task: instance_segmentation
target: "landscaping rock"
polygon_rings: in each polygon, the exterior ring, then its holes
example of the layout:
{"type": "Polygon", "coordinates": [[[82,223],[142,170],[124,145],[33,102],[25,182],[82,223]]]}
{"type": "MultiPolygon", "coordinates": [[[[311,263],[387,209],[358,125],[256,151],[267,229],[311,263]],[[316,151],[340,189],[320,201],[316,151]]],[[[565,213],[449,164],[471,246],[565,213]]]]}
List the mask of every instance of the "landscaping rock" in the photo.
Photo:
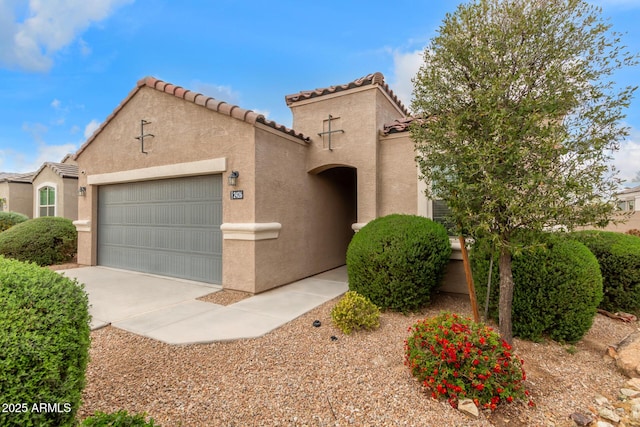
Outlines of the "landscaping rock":
{"type": "Polygon", "coordinates": [[[610,404],[609,400],[605,397],[601,395],[596,395],[595,399],[595,403],[600,406],[605,406],[610,404]]]}
{"type": "Polygon", "coordinates": [[[640,397],[640,390],[631,389],[627,388],[622,388],[620,391],[622,395],[628,398],[633,398],[640,397]]]}
{"type": "Polygon", "coordinates": [[[578,412],[575,412],[568,417],[574,421],[576,425],[581,427],[586,426],[592,423],[594,419],[592,416],[583,414],[578,412]]]}
{"type": "Polygon", "coordinates": [[[477,407],[474,402],[470,399],[463,399],[465,400],[460,400],[458,403],[458,410],[468,415],[470,415],[474,417],[478,417],[479,416],[479,412],[477,407]]]}
{"type": "Polygon", "coordinates": [[[615,412],[611,409],[606,407],[598,408],[598,412],[599,416],[607,420],[617,423],[620,421],[620,416],[615,412]]]}
{"type": "Polygon", "coordinates": [[[625,374],[631,378],[640,378],[640,330],[630,335],[621,342],[617,350],[616,364],[625,374]]]}
{"type": "Polygon", "coordinates": [[[625,384],[627,388],[634,389],[640,391],[640,378],[632,378],[625,383],[625,384]]]}
{"type": "Polygon", "coordinates": [[[598,421],[597,423],[597,427],[614,427],[611,423],[603,421],[598,421]]]}

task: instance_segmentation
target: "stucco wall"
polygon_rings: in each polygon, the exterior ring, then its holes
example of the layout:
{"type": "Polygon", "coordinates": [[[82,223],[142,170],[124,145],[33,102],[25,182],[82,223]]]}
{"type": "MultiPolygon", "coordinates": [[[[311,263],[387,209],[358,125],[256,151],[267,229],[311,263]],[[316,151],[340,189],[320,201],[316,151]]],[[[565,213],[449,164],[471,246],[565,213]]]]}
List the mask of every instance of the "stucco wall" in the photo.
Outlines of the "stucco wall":
{"type": "Polygon", "coordinates": [[[307,159],[307,171],[316,172],[328,167],[343,165],[357,168],[358,204],[357,222],[366,223],[378,216],[378,182],[377,173],[378,151],[378,132],[384,127],[382,121],[389,121],[402,116],[401,112],[385,99],[386,95],[381,95],[382,91],[376,84],[298,102],[291,105],[293,116],[293,128],[311,137],[311,144],[307,159]],[[326,121],[330,113],[334,118],[332,130],[343,129],[344,133],[332,135],[332,150],[328,150],[328,137],[316,135],[327,130],[326,121]]]}
{"type": "Polygon", "coordinates": [[[78,184],[78,179],[72,178],[63,178],[57,174],[49,167],[44,167],[34,179],[32,187],[33,191],[32,195],[33,199],[32,210],[33,217],[39,217],[39,190],[45,185],[51,185],[56,190],[56,216],[67,218],[73,220],[78,219],[78,198],[77,194],[78,184]]]}
{"type": "Polygon", "coordinates": [[[380,137],[379,166],[379,217],[394,213],[417,214],[418,200],[418,174],[412,142],[409,138],[408,131],[400,134],[394,134],[384,137],[380,137]]]}
{"type": "MultiPolygon", "coordinates": [[[[195,174],[189,168],[189,164],[209,159],[222,159],[225,166],[225,171],[216,170],[209,173],[217,173],[236,170],[240,172],[239,185],[245,192],[245,199],[231,201],[228,195],[230,188],[226,184],[227,172],[223,177],[223,215],[223,222],[255,222],[254,195],[255,176],[253,171],[255,158],[253,146],[254,130],[253,126],[243,121],[215,112],[203,107],[148,87],[142,87],[120,110],[78,157],[80,176],[78,186],[87,186],[87,195],[79,199],[78,212],[80,221],[90,221],[89,231],[79,231],[79,263],[96,265],[97,226],[97,207],[98,185],[88,185],[94,176],[102,178],[107,174],[137,170],[167,170],[163,169],[148,169],[172,165],[171,173],[186,176],[195,174]],[[141,144],[135,137],[140,135],[141,119],[151,122],[143,128],[145,133],[154,134],[153,138],[145,138],[145,154],[141,152],[141,144]]],[[[223,283],[242,283],[253,280],[252,250],[238,254],[235,248],[237,242],[223,241],[223,283]],[[242,269],[227,265],[227,261],[240,258],[246,260],[242,269]]],[[[168,177],[159,175],[144,179],[159,179],[168,177]]]]}
{"type": "Polygon", "coordinates": [[[624,222],[617,224],[611,224],[604,229],[608,231],[625,232],[632,229],[636,229],[640,230],[640,211],[634,211],[627,219],[621,216],[617,218],[625,220],[624,222]]]}
{"type": "Polygon", "coordinates": [[[256,140],[256,222],[279,222],[283,226],[277,239],[256,242],[256,293],[261,291],[321,272],[344,264],[347,246],[353,234],[351,227],[356,218],[355,188],[350,189],[352,175],[349,169],[330,169],[318,174],[308,173],[304,162],[305,156],[310,148],[306,144],[284,139],[276,134],[258,129],[256,140]]]}
{"type": "Polygon", "coordinates": [[[24,183],[2,182],[0,185],[0,198],[4,198],[7,202],[6,206],[4,206],[3,211],[9,211],[21,213],[31,218],[33,217],[33,210],[32,187],[30,183],[24,183]]]}

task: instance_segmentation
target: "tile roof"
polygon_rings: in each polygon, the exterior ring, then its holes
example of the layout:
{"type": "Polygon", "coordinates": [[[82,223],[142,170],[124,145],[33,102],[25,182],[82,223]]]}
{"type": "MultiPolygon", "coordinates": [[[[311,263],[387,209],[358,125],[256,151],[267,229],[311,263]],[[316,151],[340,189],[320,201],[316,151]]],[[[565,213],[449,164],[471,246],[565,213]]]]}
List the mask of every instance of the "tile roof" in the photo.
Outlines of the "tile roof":
{"type": "Polygon", "coordinates": [[[384,124],[383,129],[383,134],[386,135],[408,131],[410,124],[416,119],[413,117],[405,117],[403,118],[394,120],[392,123],[384,124]]]}
{"type": "Polygon", "coordinates": [[[63,178],[78,178],[78,166],[74,164],[62,163],[49,162],[45,162],[41,167],[36,173],[37,176],[45,167],[49,167],[58,175],[63,178]]]}
{"type": "Polygon", "coordinates": [[[74,159],[76,159],[128,102],[141,88],[148,87],[166,93],[212,110],[246,122],[250,124],[260,123],[270,127],[276,130],[302,140],[308,142],[309,138],[304,135],[268,119],[263,115],[216,99],[202,94],[188,90],[152,77],[145,77],[137,82],[137,85],[106,119],[94,133],[80,148],[74,155],[74,159]]]}
{"type": "Polygon", "coordinates": [[[360,78],[346,84],[327,87],[329,88],[319,88],[314,90],[304,91],[294,94],[285,96],[285,100],[288,106],[296,102],[351,89],[371,85],[379,85],[390,97],[405,115],[409,115],[409,112],[399,99],[393,92],[385,81],[382,73],[377,72],[360,78]]]}
{"type": "MultiPolygon", "coordinates": [[[[617,194],[621,194],[632,193],[640,191],[640,185],[635,185],[637,186],[627,187],[619,193],[617,194]]],[[[635,183],[630,183],[633,184],[635,183]]]]}
{"type": "Polygon", "coordinates": [[[6,182],[27,183],[31,183],[36,174],[35,172],[31,172],[27,173],[0,173],[0,182],[6,182]]]}

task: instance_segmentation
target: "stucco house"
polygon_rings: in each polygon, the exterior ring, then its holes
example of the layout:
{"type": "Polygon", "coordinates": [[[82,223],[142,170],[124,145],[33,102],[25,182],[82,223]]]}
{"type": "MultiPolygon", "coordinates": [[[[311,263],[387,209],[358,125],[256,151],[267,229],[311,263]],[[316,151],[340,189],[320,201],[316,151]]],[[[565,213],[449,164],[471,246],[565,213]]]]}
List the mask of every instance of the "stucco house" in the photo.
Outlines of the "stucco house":
{"type": "Polygon", "coordinates": [[[615,224],[610,224],[604,229],[608,231],[626,232],[632,229],[640,229],[640,185],[635,185],[620,191],[617,195],[618,201],[618,207],[621,212],[616,218],[622,222],[615,224]]]}
{"type": "Polygon", "coordinates": [[[77,203],[78,193],[78,170],[77,165],[72,155],[68,155],[60,162],[45,162],[36,172],[26,173],[0,173],[0,211],[9,211],[21,213],[30,218],[37,218],[43,216],[56,216],[63,217],[73,220],[77,219],[78,207],[77,203]]]}
{"type": "MultiPolygon", "coordinates": [[[[425,198],[407,126],[408,111],[385,83],[383,75],[376,72],[346,84],[296,93],[284,98],[293,115],[293,130],[269,120],[265,116],[150,77],[142,79],[75,155],[79,170],[78,186],[85,190],[78,203],[78,263],[86,265],[102,265],[219,284],[226,288],[257,293],[343,265],[346,251],[354,232],[374,218],[392,213],[409,213],[433,217],[434,204],[425,198]]],[[[459,275],[459,266],[453,265],[451,276],[459,275]]]]}
{"type": "Polygon", "coordinates": [[[9,211],[23,214],[30,218],[33,218],[33,199],[31,182],[35,173],[0,173],[0,211],[9,211]]]}
{"type": "Polygon", "coordinates": [[[71,155],[67,155],[60,163],[52,162],[45,162],[35,174],[32,179],[32,192],[33,208],[32,217],[35,218],[46,216],[53,216],[64,217],[73,220],[77,220],[78,206],[78,169],[77,164],[71,155]]]}

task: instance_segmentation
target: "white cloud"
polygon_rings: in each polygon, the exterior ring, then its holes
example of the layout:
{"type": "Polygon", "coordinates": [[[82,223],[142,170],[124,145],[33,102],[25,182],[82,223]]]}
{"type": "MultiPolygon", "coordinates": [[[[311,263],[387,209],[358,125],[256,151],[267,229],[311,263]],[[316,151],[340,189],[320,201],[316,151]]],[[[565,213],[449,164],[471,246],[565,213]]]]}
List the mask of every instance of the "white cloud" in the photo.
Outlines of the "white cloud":
{"type": "Polygon", "coordinates": [[[36,170],[45,162],[60,162],[67,154],[74,153],[78,148],[76,144],[68,143],[69,144],[57,145],[38,144],[37,155],[30,163],[28,170],[36,170]]]}
{"type": "Polygon", "coordinates": [[[618,176],[622,179],[628,182],[634,181],[636,173],[640,171],[640,130],[636,130],[632,129],[630,135],[620,146],[620,150],[614,153],[612,162],[619,171],[618,176]]]}
{"type": "Polygon", "coordinates": [[[390,84],[394,92],[405,105],[408,109],[410,107],[413,90],[413,85],[412,80],[416,75],[423,62],[423,50],[417,50],[410,52],[393,51],[394,73],[393,81],[390,84]]]}
{"type": "MultiPolygon", "coordinates": [[[[53,64],[53,55],[60,50],[74,41],[77,36],[88,28],[92,23],[103,20],[113,13],[115,9],[133,0],[30,0],[27,14],[23,21],[17,15],[17,9],[24,3],[16,0],[6,0],[0,2],[0,62],[8,66],[33,71],[48,71],[53,64]]],[[[81,44],[81,51],[88,52],[88,46],[81,44]]]]}
{"type": "Polygon", "coordinates": [[[84,135],[85,139],[87,139],[92,136],[95,131],[99,128],[100,124],[97,120],[93,119],[86,126],[84,131],[84,135]]]}
{"type": "Polygon", "coordinates": [[[210,97],[212,97],[220,101],[224,101],[230,104],[238,105],[240,102],[240,94],[234,90],[229,86],[206,83],[196,80],[190,85],[194,91],[210,97]]]}
{"type": "Polygon", "coordinates": [[[57,99],[54,99],[50,104],[52,108],[56,109],[56,110],[60,108],[61,104],[61,101],[57,99]]]}
{"type": "Polygon", "coordinates": [[[7,172],[16,172],[21,173],[32,172],[38,170],[44,162],[60,162],[68,153],[73,153],[77,150],[78,146],[71,143],[59,145],[48,145],[44,143],[38,143],[35,153],[31,153],[28,157],[23,153],[12,150],[0,150],[0,170],[7,172]]]}
{"type": "Polygon", "coordinates": [[[268,119],[269,117],[270,112],[269,110],[253,109],[252,109],[256,114],[260,114],[264,116],[264,117],[268,119]]]}
{"type": "Polygon", "coordinates": [[[79,43],[81,54],[84,56],[88,56],[92,53],[92,49],[84,39],[80,39],[78,43],[79,43]]]}

